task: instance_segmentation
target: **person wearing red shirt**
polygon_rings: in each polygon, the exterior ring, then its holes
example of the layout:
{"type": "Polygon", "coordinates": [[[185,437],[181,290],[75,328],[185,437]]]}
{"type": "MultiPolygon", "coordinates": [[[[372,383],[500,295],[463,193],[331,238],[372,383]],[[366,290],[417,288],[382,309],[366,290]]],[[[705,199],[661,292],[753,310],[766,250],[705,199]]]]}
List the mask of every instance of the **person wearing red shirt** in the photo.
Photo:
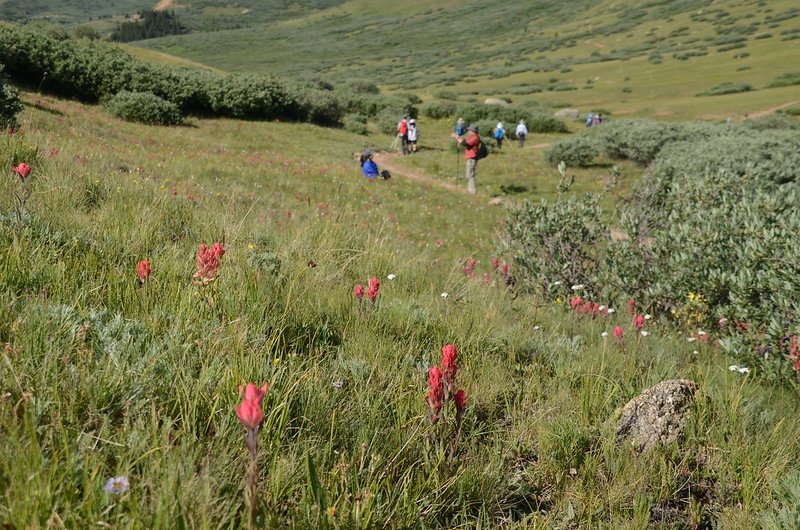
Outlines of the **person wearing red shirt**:
{"type": "Polygon", "coordinates": [[[401,138],[402,146],[402,151],[404,155],[408,154],[409,150],[408,139],[408,116],[404,116],[402,120],[399,123],[397,128],[398,134],[401,138]]]}
{"type": "Polygon", "coordinates": [[[468,192],[472,194],[476,194],[476,168],[478,161],[478,154],[480,141],[480,137],[478,131],[478,126],[474,124],[470,124],[467,129],[467,133],[466,137],[460,137],[453,132],[452,136],[459,144],[466,147],[465,155],[466,163],[466,175],[468,192]]]}

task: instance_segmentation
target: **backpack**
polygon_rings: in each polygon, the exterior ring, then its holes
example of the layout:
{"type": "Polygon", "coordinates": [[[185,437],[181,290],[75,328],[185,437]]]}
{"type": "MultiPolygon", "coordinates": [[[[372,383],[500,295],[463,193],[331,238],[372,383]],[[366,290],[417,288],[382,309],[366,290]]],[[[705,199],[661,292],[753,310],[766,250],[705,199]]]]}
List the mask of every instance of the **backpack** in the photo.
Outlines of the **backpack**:
{"type": "Polygon", "coordinates": [[[476,160],[480,160],[485,158],[489,155],[489,151],[488,148],[485,143],[481,140],[479,140],[476,160]]]}

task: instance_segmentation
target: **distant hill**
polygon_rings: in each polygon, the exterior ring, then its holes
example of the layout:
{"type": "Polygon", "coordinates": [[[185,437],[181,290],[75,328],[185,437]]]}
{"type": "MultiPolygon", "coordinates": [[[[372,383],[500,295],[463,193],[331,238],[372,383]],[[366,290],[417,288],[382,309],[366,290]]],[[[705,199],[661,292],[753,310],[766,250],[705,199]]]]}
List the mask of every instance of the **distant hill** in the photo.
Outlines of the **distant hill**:
{"type": "MultiPolygon", "coordinates": [[[[202,0],[187,2],[164,0],[158,6],[173,9],[190,34],[143,41],[137,45],[230,71],[271,72],[281,76],[322,78],[335,84],[361,79],[376,82],[383,90],[414,92],[425,98],[480,99],[499,96],[517,101],[535,99],[554,105],[608,111],[613,114],[684,118],[697,116],[717,118],[763,111],[792,102],[797,87],[766,88],[778,77],[795,73],[800,52],[800,9],[794,0],[747,1],[679,0],[581,0],[525,2],[502,0],[496,2],[415,0],[394,4],[364,0],[326,0],[293,2],[281,0],[220,1],[202,0]],[[717,87],[751,86],[748,93],[698,97],[698,94],[715,94],[717,87]]],[[[0,17],[13,8],[37,17],[70,17],[77,24],[83,12],[76,1],[50,2],[13,0],[0,4],[0,17]]],[[[117,0],[106,3],[105,11],[120,14],[142,6],[142,2],[117,0]]]]}

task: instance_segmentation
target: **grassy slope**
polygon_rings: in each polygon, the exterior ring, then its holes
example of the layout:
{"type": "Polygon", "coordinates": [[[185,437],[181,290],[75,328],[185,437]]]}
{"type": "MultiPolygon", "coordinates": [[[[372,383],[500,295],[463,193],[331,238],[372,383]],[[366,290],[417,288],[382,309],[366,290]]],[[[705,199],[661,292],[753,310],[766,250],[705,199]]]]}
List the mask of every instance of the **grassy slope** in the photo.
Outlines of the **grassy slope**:
{"type": "Polygon", "coordinates": [[[704,1],[654,4],[640,11],[615,2],[585,3],[578,1],[531,5],[516,2],[476,3],[404,4],[402,12],[365,2],[351,1],[326,11],[266,26],[166,38],[140,44],[229,70],[270,71],[293,76],[318,75],[340,81],[355,78],[375,79],[391,90],[409,89],[429,98],[441,88],[483,97],[509,93],[514,100],[536,99],[556,105],[606,109],[614,113],[681,118],[736,115],[766,109],[797,99],[791,89],[772,89],[720,98],[695,98],[697,94],[721,82],[746,82],[761,90],[778,75],[791,71],[800,46],[800,39],[784,40],[783,32],[798,31],[800,19],[791,0],[782,0],[761,4],[746,2],[727,3],[723,8],[704,1]],[[547,86],[572,85],[579,90],[517,96],[508,90],[530,85],[547,86]],[[720,52],[713,39],[742,35],[747,38],[746,47],[720,52]],[[583,63],[600,59],[591,54],[608,55],[614,51],[631,55],[630,59],[583,63]],[[703,50],[708,54],[682,61],[674,58],[675,54],[703,50]],[[648,54],[661,50],[662,64],[648,62],[648,54]],[[757,23],[754,31],[741,29],[725,32],[757,23]],[[766,39],[753,39],[759,34],[770,34],[766,39]],[[744,52],[750,55],[743,58],[733,57],[744,52]]]}
{"type": "MultiPolygon", "coordinates": [[[[489,272],[489,233],[503,213],[481,200],[399,179],[371,184],[358,177],[348,154],[361,147],[364,138],[304,125],[204,120],[173,130],[119,123],[94,107],[39,97],[22,119],[24,136],[5,140],[38,145],[43,156],[34,165],[28,229],[4,221],[0,235],[0,337],[5,344],[0,375],[0,524],[18,528],[62,522],[70,528],[105,523],[118,527],[218,527],[243,524],[242,476],[245,463],[242,430],[231,413],[238,383],[269,380],[272,385],[266,407],[271,413],[261,437],[261,506],[276,526],[313,527],[434,526],[474,528],[516,523],[521,527],[639,528],[673,522],[691,526],[715,519],[722,528],[753,528],[761,511],[772,507],[772,483],[797,467],[800,446],[796,396],[762,385],[757,374],[730,373],[726,357],[710,345],[696,345],[654,320],[647,339],[637,338],[623,311],[606,321],[576,321],[560,302],[512,296],[495,280],[490,287],[464,277],[457,258],[472,255],[481,258],[477,273],[489,272]],[[614,411],[645,387],[671,377],[691,377],[702,386],[682,451],[670,447],[641,458],[613,445],[614,411]],[[456,461],[448,465],[430,444],[424,404],[425,372],[448,341],[461,350],[461,381],[470,398],[456,461]],[[227,249],[219,281],[206,291],[189,285],[196,244],[224,239],[227,249]],[[358,318],[352,299],[353,284],[392,273],[398,278],[384,283],[378,310],[358,318]],[[106,476],[128,475],[132,490],[118,499],[101,492],[106,476]],[[133,281],[135,263],[145,257],[153,260],[154,279],[142,290],[133,281]],[[254,258],[270,250],[283,262],[278,276],[257,269],[254,258]],[[625,326],[628,342],[623,350],[599,336],[616,323],[625,326]],[[312,494],[307,461],[313,461],[322,494],[312,494]]],[[[482,167],[482,186],[498,187],[524,157],[541,169],[541,186],[556,184],[531,147],[520,156],[494,155],[482,167]]],[[[406,163],[425,166],[454,160],[439,138],[448,124],[421,123],[426,152],[406,163]]],[[[1,182],[6,197],[15,180],[9,176],[1,182]]],[[[591,171],[578,183],[591,190],[591,171]]]]}

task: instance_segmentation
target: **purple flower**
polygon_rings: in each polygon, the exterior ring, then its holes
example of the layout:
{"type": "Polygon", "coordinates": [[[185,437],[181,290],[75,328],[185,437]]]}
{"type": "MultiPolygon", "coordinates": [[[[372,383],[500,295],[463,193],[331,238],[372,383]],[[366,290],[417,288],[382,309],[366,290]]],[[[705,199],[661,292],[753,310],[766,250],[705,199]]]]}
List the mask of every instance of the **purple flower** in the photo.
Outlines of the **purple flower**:
{"type": "Polygon", "coordinates": [[[127,477],[121,475],[116,477],[112,477],[107,480],[103,490],[110,494],[121,494],[129,489],[129,481],[127,477]]]}

